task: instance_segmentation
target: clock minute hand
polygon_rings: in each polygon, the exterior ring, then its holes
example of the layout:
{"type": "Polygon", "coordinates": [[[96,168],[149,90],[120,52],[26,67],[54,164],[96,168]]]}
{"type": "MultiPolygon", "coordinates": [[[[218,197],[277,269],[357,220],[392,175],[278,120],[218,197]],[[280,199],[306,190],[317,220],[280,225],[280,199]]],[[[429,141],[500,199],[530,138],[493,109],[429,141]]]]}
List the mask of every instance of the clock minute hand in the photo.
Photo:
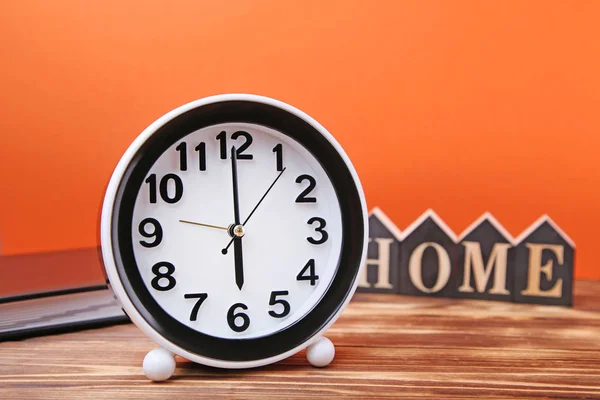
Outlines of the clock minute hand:
{"type": "Polygon", "coordinates": [[[232,171],[233,195],[234,211],[234,228],[232,229],[233,237],[232,241],[235,240],[234,248],[235,278],[236,284],[241,291],[244,283],[243,264],[242,237],[244,233],[243,228],[240,224],[239,201],[237,165],[237,156],[235,146],[231,148],[232,171]]]}
{"type": "MultiPolygon", "coordinates": [[[[271,190],[275,184],[279,179],[287,167],[284,167],[263,195],[251,212],[246,219],[242,225],[242,227],[245,226],[256,210],[263,201],[267,195],[271,190]]],[[[222,251],[223,254],[226,254],[228,249],[234,241],[235,237],[230,240],[230,241],[227,245],[222,251]]]]}
{"type": "Polygon", "coordinates": [[[237,170],[237,156],[236,152],[235,147],[232,147],[231,151],[232,171],[233,193],[234,217],[234,224],[239,226],[240,222],[239,203],[239,198],[237,170]]]}

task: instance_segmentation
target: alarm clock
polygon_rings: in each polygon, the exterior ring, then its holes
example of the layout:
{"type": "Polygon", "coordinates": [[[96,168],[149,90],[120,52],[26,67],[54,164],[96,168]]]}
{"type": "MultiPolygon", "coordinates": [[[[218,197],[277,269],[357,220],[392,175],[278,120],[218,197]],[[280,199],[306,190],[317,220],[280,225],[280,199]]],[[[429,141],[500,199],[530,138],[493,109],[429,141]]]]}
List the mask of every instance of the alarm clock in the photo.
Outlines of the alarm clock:
{"type": "Polygon", "coordinates": [[[313,366],[327,366],[334,357],[334,346],[323,334],[341,314],[353,295],[366,257],[368,229],[365,197],[357,174],[344,150],[325,128],[307,114],[281,101],[250,94],[225,94],[197,100],[170,111],[146,128],[130,145],[115,168],[106,191],[101,218],[101,250],[109,285],[125,312],[140,330],[160,346],[146,355],[142,365],[146,377],[156,381],[168,379],[175,371],[175,355],[209,366],[225,368],[250,368],[276,362],[307,348],[307,359],[313,366]]]}

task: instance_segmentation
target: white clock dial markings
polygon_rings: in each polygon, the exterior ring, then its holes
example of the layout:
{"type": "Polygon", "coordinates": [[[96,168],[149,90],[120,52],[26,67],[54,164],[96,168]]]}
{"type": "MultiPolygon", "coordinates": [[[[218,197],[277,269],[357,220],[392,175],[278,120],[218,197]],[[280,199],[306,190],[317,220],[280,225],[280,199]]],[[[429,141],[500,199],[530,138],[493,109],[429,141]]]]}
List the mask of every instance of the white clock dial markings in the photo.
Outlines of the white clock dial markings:
{"type": "Polygon", "coordinates": [[[213,336],[225,338],[254,338],[280,331],[298,321],[313,309],[328,289],[338,267],[342,243],[342,226],[340,204],[328,175],[314,156],[300,144],[286,135],[263,126],[245,123],[231,123],[211,126],[191,133],[166,150],[157,160],[148,173],[136,199],[133,216],[134,255],[143,280],[151,294],[160,306],[175,319],[197,331],[213,336]],[[221,252],[229,247],[228,242],[234,247],[234,251],[221,252]],[[236,257],[236,244],[240,250],[236,257]]]}

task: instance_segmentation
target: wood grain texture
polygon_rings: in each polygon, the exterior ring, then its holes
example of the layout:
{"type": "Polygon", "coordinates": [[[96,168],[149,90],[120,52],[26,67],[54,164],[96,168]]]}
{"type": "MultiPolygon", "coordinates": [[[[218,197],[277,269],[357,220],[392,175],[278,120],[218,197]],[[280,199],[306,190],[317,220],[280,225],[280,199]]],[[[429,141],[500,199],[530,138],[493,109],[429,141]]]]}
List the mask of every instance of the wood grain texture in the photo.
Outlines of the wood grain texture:
{"type": "Polygon", "coordinates": [[[146,352],[155,347],[134,325],[128,325],[32,339],[19,342],[0,343],[0,398],[56,399],[75,398],[113,399],[128,398],[256,398],[324,398],[343,395],[356,397],[461,398],[600,398],[600,282],[579,281],[575,286],[575,306],[571,308],[470,300],[412,297],[384,294],[358,294],[341,318],[326,334],[336,345],[336,358],[328,368],[317,369],[308,365],[303,352],[274,365],[251,370],[229,371],[206,367],[179,360],[174,379],[158,384],[148,382],[141,370],[141,362],[146,352]]]}

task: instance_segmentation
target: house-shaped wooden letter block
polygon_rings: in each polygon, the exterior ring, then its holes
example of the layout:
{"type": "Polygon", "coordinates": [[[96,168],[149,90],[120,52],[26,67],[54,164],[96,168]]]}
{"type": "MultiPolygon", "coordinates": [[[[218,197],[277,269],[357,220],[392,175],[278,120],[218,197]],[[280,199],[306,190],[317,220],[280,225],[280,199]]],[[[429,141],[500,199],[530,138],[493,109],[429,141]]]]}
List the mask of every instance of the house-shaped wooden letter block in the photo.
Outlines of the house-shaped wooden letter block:
{"type": "Polygon", "coordinates": [[[385,293],[399,293],[398,276],[400,256],[400,231],[393,223],[379,208],[374,208],[369,217],[369,241],[366,265],[364,266],[362,274],[359,278],[358,292],[385,293]]]}
{"type": "Polygon", "coordinates": [[[400,293],[407,295],[418,295],[448,297],[452,297],[456,291],[456,263],[457,253],[456,236],[442,220],[432,210],[428,210],[404,231],[401,246],[400,269],[400,293]]]}
{"type": "Polygon", "coordinates": [[[517,238],[515,261],[515,276],[513,290],[513,301],[519,303],[529,303],[572,306],[572,285],[574,258],[574,242],[547,216],[543,216],[517,238]]]}
{"type": "Polygon", "coordinates": [[[369,217],[369,238],[366,263],[358,279],[358,292],[382,293],[491,300],[566,306],[572,305],[572,295],[575,243],[547,216],[542,216],[515,240],[489,212],[485,213],[465,230],[459,237],[447,226],[433,210],[428,210],[402,232],[379,208],[374,208],[369,217]]]}
{"type": "Polygon", "coordinates": [[[456,297],[464,298],[511,301],[514,275],[514,250],[512,237],[491,214],[485,213],[461,234],[458,240],[457,287],[456,297]]]}

